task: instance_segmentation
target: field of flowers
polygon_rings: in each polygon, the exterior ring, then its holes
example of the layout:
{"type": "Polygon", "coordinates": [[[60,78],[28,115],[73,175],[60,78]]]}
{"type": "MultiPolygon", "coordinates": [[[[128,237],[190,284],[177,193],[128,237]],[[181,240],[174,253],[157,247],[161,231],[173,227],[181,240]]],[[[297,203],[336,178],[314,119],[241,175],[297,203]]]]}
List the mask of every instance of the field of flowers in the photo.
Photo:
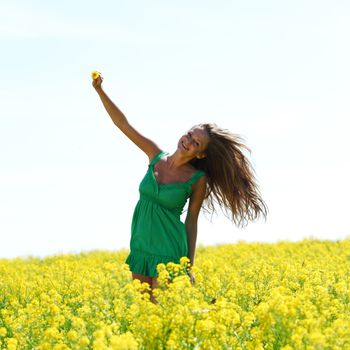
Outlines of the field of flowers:
{"type": "Polygon", "coordinates": [[[350,240],[328,241],[307,239],[299,242],[281,241],[277,243],[239,243],[208,247],[197,246],[195,264],[192,270],[196,282],[192,285],[186,271],[186,259],[182,259],[180,264],[159,265],[159,287],[154,291],[158,304],[151,303],[146,283],[141,284],[138,280],[133,281],[128,266],[123,263],[129,251],[100,251],[50,256],[43,259],[32,257],[0,260],[0,348],[9,350],[20,349],[97,349],[270,349],[319,349],[325,350],[350,349],[350,240]]]}

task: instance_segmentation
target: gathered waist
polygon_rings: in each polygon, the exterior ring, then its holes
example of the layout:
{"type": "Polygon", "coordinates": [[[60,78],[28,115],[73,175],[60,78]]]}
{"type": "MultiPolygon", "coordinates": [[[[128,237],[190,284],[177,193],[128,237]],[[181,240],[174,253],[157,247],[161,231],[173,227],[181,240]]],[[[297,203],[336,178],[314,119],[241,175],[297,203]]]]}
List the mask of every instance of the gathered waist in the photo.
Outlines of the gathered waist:
{"type": "Polygon", "coordinates": [[[182,213],[182,209],[184,208],[174,207],[176,208],[170,208],[163,205],[158,201],[148,196],[143,195],[141,194],[138,202],[141,203],[143,202],[148,203],[154,205],[158,208],[162,210],[164,210],[179,218],[182,213]]]}

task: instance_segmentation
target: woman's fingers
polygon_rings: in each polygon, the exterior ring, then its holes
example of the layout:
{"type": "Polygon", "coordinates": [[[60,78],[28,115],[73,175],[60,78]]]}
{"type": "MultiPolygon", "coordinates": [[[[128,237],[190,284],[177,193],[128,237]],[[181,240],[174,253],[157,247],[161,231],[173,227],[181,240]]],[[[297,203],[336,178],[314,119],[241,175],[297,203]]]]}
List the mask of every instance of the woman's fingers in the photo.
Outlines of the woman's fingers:
{"type": "Polygon", "coordinates": [[[93,87],[95,88],[100,87],[103,81],[103,76],[102,78],[101,72],[97,71],[93,71],[92,73],[91,71],[91,76],[93,80],[92,83],[93,87]]]}

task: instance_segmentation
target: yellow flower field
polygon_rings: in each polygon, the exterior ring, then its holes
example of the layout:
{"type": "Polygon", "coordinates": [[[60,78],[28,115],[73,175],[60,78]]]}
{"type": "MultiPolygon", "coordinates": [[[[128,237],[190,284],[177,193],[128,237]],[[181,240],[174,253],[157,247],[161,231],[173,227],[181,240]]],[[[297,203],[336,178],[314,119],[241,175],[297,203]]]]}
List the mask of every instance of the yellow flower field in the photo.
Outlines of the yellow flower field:
{"type": "Polygon", "coordinates": [[[123,263],[129,251],[96,251],[78,254],[69,254],[52,256],[41,259],[33,257],[0,260],[0,348],[9,350],[20,349],[96,349],[258,349],[308,349],[331,350],[350,349],[350,239],[336,242],[306,239],[300,242],[256,243],[240,243],[209,247],[199,246],[196,251],[196,259],[192,272],[195,278],[195,285],[191,284],[186,269],[186,258],[182,259],[180,264],[158,265],[159,277],[159,287],[154,291],[158,304],[150,302],[146,284],[132,279],[128,266],[123,263]]]}

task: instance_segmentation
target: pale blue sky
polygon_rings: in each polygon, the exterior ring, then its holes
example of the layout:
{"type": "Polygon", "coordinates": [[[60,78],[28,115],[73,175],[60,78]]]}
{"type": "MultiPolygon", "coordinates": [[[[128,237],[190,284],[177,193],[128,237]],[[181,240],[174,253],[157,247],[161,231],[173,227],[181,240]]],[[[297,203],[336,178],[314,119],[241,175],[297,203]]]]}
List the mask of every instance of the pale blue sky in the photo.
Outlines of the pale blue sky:
{"type": "Polygon", "coordinates": [[[350,6],[348,1],[102,1],[98,3],[90,1],[1,1],[0,6],[1,81],[0,148],[0,257],[37,256],[102,249],[115,250],[129,247],[131,218],[138,196],[138,185],[147,169],[148,158],[118,130],[108,116],[91,85],[90,71],[97,69],[103,73],[105,90],[136,128],[171,153],[183,132],[198,122],[213,122],[245,137],[263,196],[270,210],[267,222],[250,223],[246,229],[237,229],[221,214],[211,222],[200,216],[197,244],[233,243],[240,240],[267,242],[282,240],[298,240],[311,236],[323,239],[343,239],[349,235],[348,208],[350,170],[347,151],[350,147],[348,132],[350,84],[349,61],[350,6]]]}

